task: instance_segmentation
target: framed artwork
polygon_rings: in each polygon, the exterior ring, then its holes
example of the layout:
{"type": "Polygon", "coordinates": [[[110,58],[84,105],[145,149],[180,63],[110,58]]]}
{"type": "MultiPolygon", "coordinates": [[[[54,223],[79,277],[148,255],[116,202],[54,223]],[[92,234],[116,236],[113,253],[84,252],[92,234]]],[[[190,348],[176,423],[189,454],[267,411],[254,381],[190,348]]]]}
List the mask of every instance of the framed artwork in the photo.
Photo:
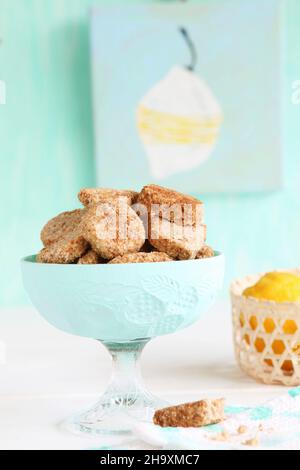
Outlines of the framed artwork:
{"type": "Polygon", "coordinates": [[[91,54],[97,171],[98,185],[137,188],[150,182],[197,194],[207,192],[246,192],[275,190],[281,186],[282,132],[281,87],[282,61],[282,0],[204,0],[198,3],[171,3],[96,7],[91,14],[91,54]]]}

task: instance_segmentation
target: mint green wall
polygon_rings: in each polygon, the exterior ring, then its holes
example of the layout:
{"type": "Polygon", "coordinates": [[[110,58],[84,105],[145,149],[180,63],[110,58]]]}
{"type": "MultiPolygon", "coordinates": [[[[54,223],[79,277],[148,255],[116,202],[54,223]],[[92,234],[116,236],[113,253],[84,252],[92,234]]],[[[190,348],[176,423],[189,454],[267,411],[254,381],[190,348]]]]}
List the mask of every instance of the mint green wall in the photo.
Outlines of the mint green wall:
{"type": "MultiPolygon", "coordinates": [[[[21,285],[18,260],[21,256],[35,252],[40,247],[39,230],[46,220],[60,211],[77,207],[76,194],[80,187],[94,184],[93,140],[88,37],[88,10],[90,6],[110,2],[103,0],[0,0],[0,80],[5,80],[7,88],[7,104],[0,106],[0,154],[1,162],[0,185],[1,214],[0,223],[1,236],[0,253],[1,266],[0,279],[0,305],[22,304],[28,301],[21,285]]],[[[300,265],[300,106],[291,105],[291,82],[300,78],[300,4],[299,0],[289,0],[287,4],[287,25],[289,48],[286,63],[286,72],[284,108],[287,120],[286,128],[285,169],[286,188],[275,194],[244,196],[213,196],[205,197],[210,242],[227,254],[227,283],[234,276],[263,269],[300,265]]]]}
{"type": "Polygon", "coordinates": [[[234,197],[228,196],[217,196],[206,199],[207,223],[213,244],[221,247],[227,257],[227,282],[234,277],[271,269],[300,266],[300,106],[293,105],[291,99],[293,81],[300,80],[300,0],[285,0],[285,69],[283,107],[285,126],[284,130],[285,138],[283,170],[285,183],[283,190],[273,193],[234,197]]]}

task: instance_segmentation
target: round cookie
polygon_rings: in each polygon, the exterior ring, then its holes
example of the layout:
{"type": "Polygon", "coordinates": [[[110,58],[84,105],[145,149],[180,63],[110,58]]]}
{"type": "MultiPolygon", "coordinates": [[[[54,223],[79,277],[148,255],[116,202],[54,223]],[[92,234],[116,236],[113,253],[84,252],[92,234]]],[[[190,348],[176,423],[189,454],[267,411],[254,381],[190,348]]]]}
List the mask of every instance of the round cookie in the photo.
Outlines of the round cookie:
{"type": "Polygon", "coordinates": [[[67,237],[74,232],[77,228],[82,218],[83,212],[84,214],[84,209],[78,209],[72,211],[64,212],[53,218],[45,224],[41,232],[41,240],[44,246],[46,247],[56,242],[62,238],[67,237]]]}
{"type": "Polygon", "coordinates": [[[126,204],[119,204],[103,203],[105,204],[92,205],[86,212],[80,225],[81,234],[90,244],[94,251],[103,258],[109,260],[125,254],[138,252],[145,242],[145,230],[142,222],[133,209],[126,204]]]}
{"type": "Polygon", "coordinates": [[[184,227],[157,217],[152,219],[150,238],[150,242],[158,251],[166,253],[172,258],[182,260],[195,259],[198,252],[200,251],[204,244],[206,235],[206,228],[203,224],[195,227],[189,226],[184,227]]]}
{"type": "Polygon", "coordinates": [[[214,251],[210,246],[206,245],[204,245],[198,252],[196,256],[196,259],[200,259],[213,257],[214,255],[214,251]]]}
{"type": "Polygon", "coordinates": [[[88,248],[88,244],[86,240],[80,235],[77,230],[70,235],[52,243],[40,251],[35,260],[39,263],[66,264],[70,264],[75,262],[79,258],[86,252],[88,248]]]}
{"type": "Polygon", "coordinates": [[[112,260],[107,264],[117,264],[138,263],[145,263],[162,262],[173,261],[173,259],[169,257],[166,253],[158,252],[138,252],[140,253],[135,253],[127,254],[123,256],[120,256],[112,260]]]}
{"type": "Polygon", "coordinates": [[[132,190],[119,190],[104,188],[82,188],[78,194],[78,198],[82,204],[86,207],[104,202],[112,202],[116,201],[120,197],[126,198],[127,204],[131,205],[134,203],[138,195],[138,193],[132,190]]]}

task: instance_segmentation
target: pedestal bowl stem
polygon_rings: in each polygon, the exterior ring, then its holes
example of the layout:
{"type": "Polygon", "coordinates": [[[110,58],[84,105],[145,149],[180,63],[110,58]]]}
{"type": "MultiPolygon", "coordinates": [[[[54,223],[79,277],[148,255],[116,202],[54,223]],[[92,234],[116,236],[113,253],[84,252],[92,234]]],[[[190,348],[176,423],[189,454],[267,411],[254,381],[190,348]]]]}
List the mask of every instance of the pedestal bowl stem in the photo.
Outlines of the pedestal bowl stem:
{"type": "Polygon", "coordinates": [[[143,383],[140,370],[140,357],[143,350],[149,339],[142,339],[123,343],[103,342],[111,355],[113,367],[111,379],[105,392],[97,403],[90,409],[63,423],[64,428],[76,433],[88,435],[124,433],[129,433],[136,421],[151,421],[154,411],[159,408],[168,405],[165,401],[157,398],[148,391],[143,383]]]}

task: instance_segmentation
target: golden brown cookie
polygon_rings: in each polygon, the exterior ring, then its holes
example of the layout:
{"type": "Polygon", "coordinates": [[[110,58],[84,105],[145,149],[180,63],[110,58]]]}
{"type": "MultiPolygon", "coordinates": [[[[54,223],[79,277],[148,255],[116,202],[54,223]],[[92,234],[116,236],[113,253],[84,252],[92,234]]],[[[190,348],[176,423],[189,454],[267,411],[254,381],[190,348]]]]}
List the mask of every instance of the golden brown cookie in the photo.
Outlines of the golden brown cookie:
{"type": "Polygon", "coordinates": [[[224,411],[224,406],[225,402],[224,399],[213,399],[215,400],[206,399],[195,402],[183,404],[162,409],[155,412],[153,420],[154,424],[164,427],[198,427],[205,426],[222,422],[225,418],[224,411]]]}
{"type": "Polygon", "coordinates": [[[206,245],[204,245],[198,252],[196,256],[196,259],[198,259],[214,257],[214,251],[210,246],[206,245]]]}
{"type": "Polygon", "coordinates": [[[91,264],[102,264],[104,263],[104,259],[103,261],[96,252],[91,249],[87,252],[87,253],[80,257],[77,263],[78,264],[84,264],[82,265],[91,264]]]}
{"type": "Polygon", "coordinates": [[[137,197],[137,203],[146,206],[149,218],[151,216],[151,210],[154,217],[158,216],[172,222],[180,223],[184,222],[189,225],[194,225],[197,223],[202,223],[204,216],[204,204],[196,198],[183,194],[173,190],[156,185],[146,185],[137,197]],[[161,209],[157,209],[159,205],[161,209]]]}
{"type": "Polygon", "coordinates": [[[129,205],[134,203],[138,195],[138,193],[132,190],[119,190],[104,188],[84,188],[79,191],[78,198],[82,204],[86,207],[97,204],[103,202],[114,202],[117,198],[122,197],[126,198],[129,205]]]}
{"type": "Polygon", "coordinates": [[[201,249],[205,243],[206,229],[205,225],[193,226],[182,226],[157,217],[152,220],[150,238],[150,243],[159,251],[166,253],[172,258],[182,260],[195,259],[197,254],[201,249]]]}
{"type": "Polygon", "coordinates": [[[86,213],[82,219],[80,227],[82,235],[90,244],[94,251],[103,258],[109,260],[125,254],[138,252],[145,242],[145,230],[142,222],[133,209],[125,203],[120,204],[101,203],[97,205],[93,205],[87,209],[86,213]]]}
{"type": "Polygon", "coordinates": [[[138,263],[144,263],[163,262],[172,261],[172,257],[171,259],[166,253],[158,252],[140,252],[136,253],[132,253],[117,257],[111,260],[108,264],[117,264],[138,263]]]}
{"type": "Polygon", "coordinates": [[[52,243],[40,251],[35,260],[40,263],[65,264],[70,264],[75,262],[79,258],[86,252],[88,248],[88,244],[86,240],[82,237],[78,231],[76,231],[66,237],[62,238],[57,241],[52,243]]]}
{"type": "Polygon", "coordinates": [[[68,237],[74,230],[76,230],[81,220],[84,210],[82,209],[79,209],[68,212],[64,212],[55,217],[46,223],[41,232],[41,239],[43,243],[46,247],[64,237],[68,237]]]}

